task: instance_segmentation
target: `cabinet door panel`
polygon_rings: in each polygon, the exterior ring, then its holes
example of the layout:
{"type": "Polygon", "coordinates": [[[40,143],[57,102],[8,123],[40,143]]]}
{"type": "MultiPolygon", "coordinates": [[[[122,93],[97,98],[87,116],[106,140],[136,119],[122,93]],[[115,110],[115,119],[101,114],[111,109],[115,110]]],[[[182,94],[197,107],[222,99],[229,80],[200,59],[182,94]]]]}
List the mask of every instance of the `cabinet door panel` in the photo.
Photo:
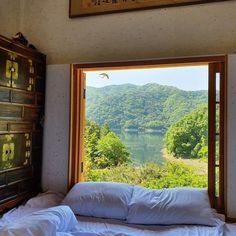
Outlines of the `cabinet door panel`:
{"type": "Polygon", "coordinates": [[[6,134],[0,135],[0,171],[1,171],[18,167],[22,167],[30,165],[31,161],[31,136],[28,132],[23,134],[6,134]]]}
{"type": "Polygon", "coordinates": [[[11,87],[11,63],[10,58],[7,52],[0,49],[0,85],[5,86],[11,87]]]}
{"type": "Polygon", "coordinates": [[[22,57],[18,56],[17,56],[13,62],[13,66],[15,70],[16,71],[12,73],[12,86],[13,88],[17,88],[29,91],[34,91],[34,85],[33,80],[34,82],[34,78],[30,73],[30,62],[26,59],[22,57]]]}

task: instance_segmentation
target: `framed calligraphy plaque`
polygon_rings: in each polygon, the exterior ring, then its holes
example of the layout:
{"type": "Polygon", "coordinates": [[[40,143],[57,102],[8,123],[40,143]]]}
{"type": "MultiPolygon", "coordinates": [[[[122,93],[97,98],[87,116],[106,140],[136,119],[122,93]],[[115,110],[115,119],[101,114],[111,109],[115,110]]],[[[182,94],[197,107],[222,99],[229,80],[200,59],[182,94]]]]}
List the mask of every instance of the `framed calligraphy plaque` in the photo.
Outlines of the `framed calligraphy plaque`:
{"type": "Polygon", "coordinates": [[[174,6],[189,5],[189,4],[206,3],[224,1],[231,1],[229,0],[175,0],[70,0],[69,14],[70,18],[81,16],[110,13],[126,11],[135,10],[146,9],[166,7],[174,6]]]}

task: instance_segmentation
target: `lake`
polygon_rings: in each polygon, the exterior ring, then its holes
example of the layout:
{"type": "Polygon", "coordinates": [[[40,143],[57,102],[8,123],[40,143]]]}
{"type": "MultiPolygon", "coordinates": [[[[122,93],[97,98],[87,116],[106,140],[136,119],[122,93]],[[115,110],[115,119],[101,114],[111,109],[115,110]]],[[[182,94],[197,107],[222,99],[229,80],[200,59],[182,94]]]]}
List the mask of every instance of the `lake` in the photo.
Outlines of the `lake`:
{"type": "Polygon", "coordinates": [[[117,134],[121,139],[127,146],[131,155],[131,159],[136,162],[142,164],[148,161],[150,161],[154,162],[158,164],[163,164],[164,160],[161,150],[162,150],[164,146],[163,139],[164,135],[163,134],[134,132],[133,133],[129,132],[116,132],[117,134]]]}

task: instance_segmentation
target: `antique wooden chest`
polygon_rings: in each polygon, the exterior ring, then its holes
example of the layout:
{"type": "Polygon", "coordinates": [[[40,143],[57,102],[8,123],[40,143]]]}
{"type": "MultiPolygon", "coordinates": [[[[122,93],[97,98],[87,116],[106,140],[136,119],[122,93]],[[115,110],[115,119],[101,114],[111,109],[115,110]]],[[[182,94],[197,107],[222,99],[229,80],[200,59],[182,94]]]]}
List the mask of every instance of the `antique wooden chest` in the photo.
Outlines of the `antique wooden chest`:
{"type": "Polygon", "coordinates": [[[44,111],[45,72],[46,56],[36,50],[30,49],[21,44],[1,36],[0,37],[0,212],[15,205],[19,202],[40,191],[41,183],[42,138],[44,111]]]}

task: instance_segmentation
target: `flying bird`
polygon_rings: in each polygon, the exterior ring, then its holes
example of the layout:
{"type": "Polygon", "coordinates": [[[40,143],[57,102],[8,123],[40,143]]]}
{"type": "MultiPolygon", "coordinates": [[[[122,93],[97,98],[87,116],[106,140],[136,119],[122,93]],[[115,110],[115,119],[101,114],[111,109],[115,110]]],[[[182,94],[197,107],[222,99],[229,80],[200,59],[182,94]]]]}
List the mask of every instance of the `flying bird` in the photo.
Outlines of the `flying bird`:
{"type": "Polygon", "coordinates": [[[99,74],[99,76],[100,78],[105,80],[109,80],[109,75],[106,73],[103,73],[99,74]]]}

